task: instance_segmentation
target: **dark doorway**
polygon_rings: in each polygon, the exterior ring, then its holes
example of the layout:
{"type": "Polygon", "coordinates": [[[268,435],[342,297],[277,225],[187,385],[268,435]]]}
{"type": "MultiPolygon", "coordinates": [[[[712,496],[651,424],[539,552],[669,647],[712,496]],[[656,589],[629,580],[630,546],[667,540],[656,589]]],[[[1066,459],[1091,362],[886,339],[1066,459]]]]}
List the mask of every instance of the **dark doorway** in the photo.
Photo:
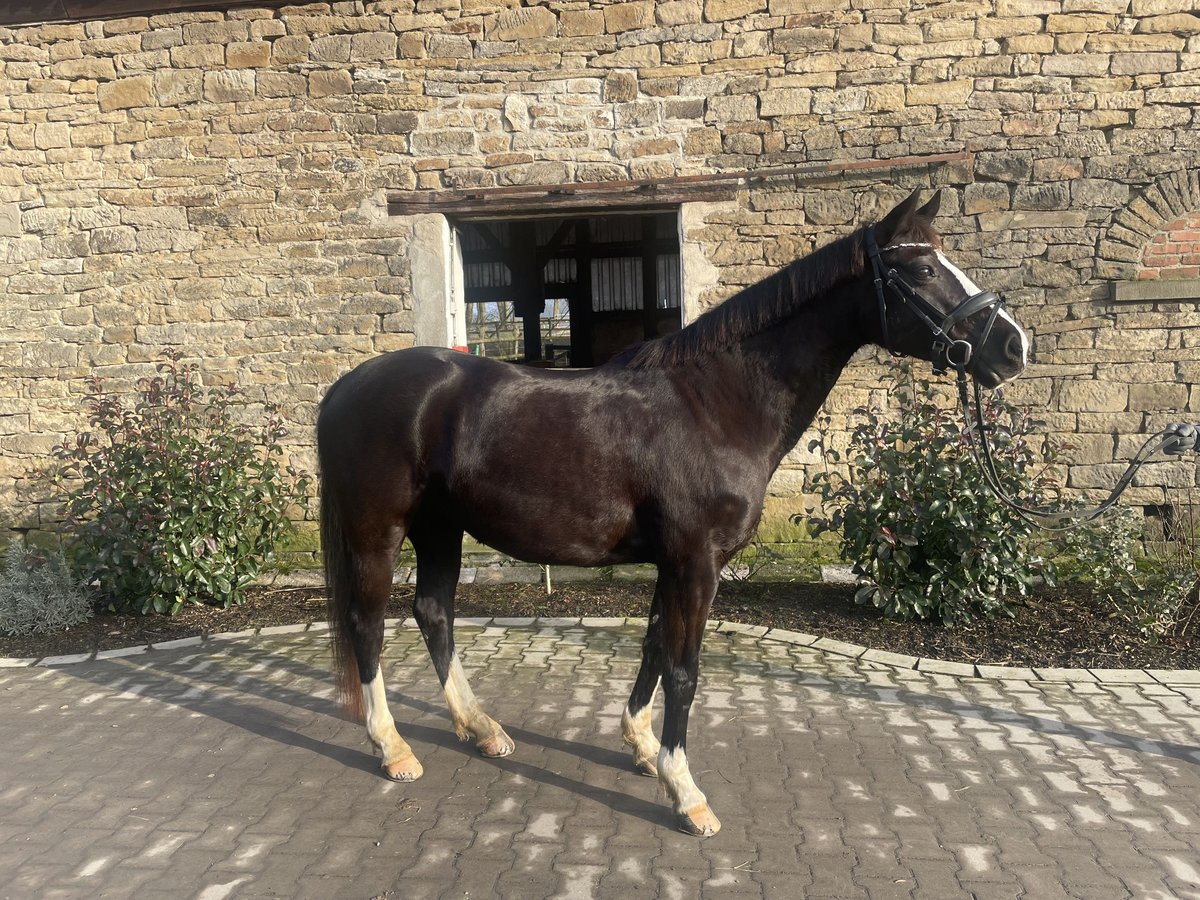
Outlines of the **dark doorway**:
{"type": "Polygon", "coordinates": [[[535,365],[581,367],[599,365],[626,347],[679,329],[682,325],[678,225],[676,212],[643,212],[634,214],[507,220],[480,220],[456,222],[462,254],[468,350],[473,353],[535,365]]]}

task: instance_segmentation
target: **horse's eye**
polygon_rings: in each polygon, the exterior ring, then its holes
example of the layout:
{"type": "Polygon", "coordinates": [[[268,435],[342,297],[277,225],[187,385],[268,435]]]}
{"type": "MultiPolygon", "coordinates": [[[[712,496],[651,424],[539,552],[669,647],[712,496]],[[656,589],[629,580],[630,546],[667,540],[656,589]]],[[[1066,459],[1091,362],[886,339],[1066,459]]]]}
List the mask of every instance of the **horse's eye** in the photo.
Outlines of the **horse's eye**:
{"type": "Polygon", "coordinates": [[[916,273],[922,280],[931,280],[937,275],[933,267],[927,265],[923,265],[916,268],[916,273]]]}

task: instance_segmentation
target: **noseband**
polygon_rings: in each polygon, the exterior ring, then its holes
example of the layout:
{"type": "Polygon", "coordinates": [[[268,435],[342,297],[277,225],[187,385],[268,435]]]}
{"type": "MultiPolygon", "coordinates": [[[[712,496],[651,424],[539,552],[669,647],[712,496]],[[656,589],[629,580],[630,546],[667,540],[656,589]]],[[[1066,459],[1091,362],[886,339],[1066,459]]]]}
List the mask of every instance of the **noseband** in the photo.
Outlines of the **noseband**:
{"type": "Polygon", "coordinates": [[[967,297],[948,313],[944,314],[933,306],[895,267],[885,267],[875,237],[873,226],[865,232],[866,250],[872,266],[879,308],[883,344],[886,350],[889,343],[885,287],[929,327],[932,339],[933,372],[940,375],[952,367],[962,376],[971,360],[976,346],[983,346],[986,342],[1004,302],[999,295],[991,291],[982,291],[967,297]],[[977,343],[951,338],[949,333],[956,324],[990,307],[991,312],[977,343]]]}

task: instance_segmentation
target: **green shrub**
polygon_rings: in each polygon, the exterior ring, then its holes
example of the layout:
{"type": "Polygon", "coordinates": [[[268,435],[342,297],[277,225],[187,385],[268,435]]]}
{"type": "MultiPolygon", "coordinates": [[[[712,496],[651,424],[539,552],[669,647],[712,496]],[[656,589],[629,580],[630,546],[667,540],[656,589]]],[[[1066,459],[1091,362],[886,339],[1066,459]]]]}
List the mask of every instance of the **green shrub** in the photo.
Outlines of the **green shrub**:
{"type": "Polygon", "coordinates": [[[94,432],[85,432],[53,450],[59,464],[51,477],[66,503],[67,544],[74,569],[90,584],[94,584],[111,609],[174,614],[186,603],[210,603],[226,607],[243,601],[246,587],[273,558],[274,546],[292,530],[289,512],[304,505],[309,478],[283,464],[280,440],[285,433],[276,408],[267,404],[256,427],[246,425],[252,410],[236,387],[202,388],[196,364],[179,365],[179,354],[169,352],[156,377],[140,380],[136,404],[130,409],[120,397],[105,392],[98,378],[89,378],[86,405],[94,432]]]}
{"type": "Polygon", "coordinates": [[[26,548],[14,542],[9,545],[0,577],[0,633],[13,636],[51,633],[68,629],[87,621],[93,613],[92,600],[85,588],[71,573],[61,553],[49,553],[26,548]]]}
{"type": "Polygon", "coordinates": [[[1110,604],[1114,614],[1133,624],[1145,633],[1166,633],[1181,624],[1182,613],[1194,613],[1198,579],[1196,530],[1189,514],[1157,552],[1147,553],[1143,541],[1144,519],[1128,507],[1117,506],[1098,522],[1062,533],[1055,542],[1057,569],[1062,580],[1081,583],[1110,604]]]}
{"type": "MultiPolygon", "coordinates": [[[[988,488],[971,453],[960,414],[938,405],[929,381],[914,378],[909,364],[900,365],[890,389],[899,409],[882,415],[862,408],[856,412],[864,418],[852,432],[849,455],[850,479],[831,473],[817,473],[812,484],[823,502],[824,514],[809,512],[817,532],[835,532],[842,557],[851,563],[860,583],[856,601],[875,605],[891,616],[961,620],[976,612],[1013,614],[1012,600],[1026,594],[1037,577],[1051,578],[1051,566],[1033,551],[1035,528],[999,501],[988,488]]],[[[1010,495],[1040,504],[1054,493],[1048,470],[1061,448],[1034,436],[1035,424],[1030,415],[1005,403],[998,392],[989,393],[984,412],[1001,482],[1010,495]]],[[[826,456],[839,461],[836,451],[826,451],[826,456]]]]}

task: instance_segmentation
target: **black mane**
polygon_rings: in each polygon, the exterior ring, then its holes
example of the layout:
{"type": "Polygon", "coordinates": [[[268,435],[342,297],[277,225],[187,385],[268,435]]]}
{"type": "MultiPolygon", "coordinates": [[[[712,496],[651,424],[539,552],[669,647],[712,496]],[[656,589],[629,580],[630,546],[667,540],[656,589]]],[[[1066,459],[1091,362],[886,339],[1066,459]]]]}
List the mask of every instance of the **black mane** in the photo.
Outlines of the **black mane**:
{"type": "Polygon", "coordinates": [[[642,369],[667,367],[681,364],[730,346],[772,327],[795,314],[811,301],[844,280],[861,274],[865,263],[863,239],[864,228],[854,232],[794,261],[761,281],[746,287],[719,305],[707,311],[680,331],[635,346],[619,354],[614,360],[627,368],[642,369]]]}
{"type": "MultiPolygon", "coordinates": [[[[759,282],[745,288],[721,304],[706,312],[680,331],[635,346],[615,356],[612,364],[635,369],[661,368],[679,365],[730,346],[770,328],[793,315],[843,281],[861,275],[865,264],[865,226],[796,260],[759,282]]],[[[934,230],[914,222],[917,240],[940,243],[934,230]]]]}

